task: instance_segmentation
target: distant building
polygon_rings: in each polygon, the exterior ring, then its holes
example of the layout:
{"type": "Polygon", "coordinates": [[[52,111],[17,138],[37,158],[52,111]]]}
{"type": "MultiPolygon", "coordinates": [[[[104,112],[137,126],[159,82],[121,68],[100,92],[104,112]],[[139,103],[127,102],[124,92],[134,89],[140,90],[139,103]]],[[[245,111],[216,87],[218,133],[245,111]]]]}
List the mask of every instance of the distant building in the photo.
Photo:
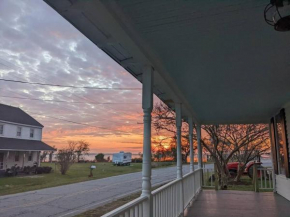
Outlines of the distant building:
{"type": "Polygon", "coordinates": [[[6,105],[0,103],[0,172],[9,168],[10,168],[16,164],[20,167],[29,166],[33,166],[34,163],[40,164],[40,151],[54,151],[55,149],[41,141],[42,137],[42,133],[43,125],[42,125],[32,117],[19,108],[6,105]]]}

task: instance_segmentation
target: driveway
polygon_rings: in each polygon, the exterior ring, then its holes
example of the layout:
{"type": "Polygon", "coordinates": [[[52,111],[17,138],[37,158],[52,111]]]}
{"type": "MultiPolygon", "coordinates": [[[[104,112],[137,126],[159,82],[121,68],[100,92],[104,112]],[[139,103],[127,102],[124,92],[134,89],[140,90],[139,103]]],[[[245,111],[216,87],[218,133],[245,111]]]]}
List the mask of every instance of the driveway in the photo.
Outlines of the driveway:
{"type": "MultiPolygon", "coordinates": [[[[140,190],[141,190],[141,180],[142,174],[139,172],[101,179],[67,185],[22,193],[0,197],[0,217],[13,217],[17,216],[26,217],[41,217],[56,216],[61,217],[68,216],[72,216],[90,209],[95,208],[119,198],[140,190]]],[[[152,171],[152,184],[156,186],[157,185],[175,179],[176,175],[176,167],[167,167],[169,168],[156,169],[152,171]]],[[[183,166],[184,175],[189,172],[189,166],[183,166]]]]}

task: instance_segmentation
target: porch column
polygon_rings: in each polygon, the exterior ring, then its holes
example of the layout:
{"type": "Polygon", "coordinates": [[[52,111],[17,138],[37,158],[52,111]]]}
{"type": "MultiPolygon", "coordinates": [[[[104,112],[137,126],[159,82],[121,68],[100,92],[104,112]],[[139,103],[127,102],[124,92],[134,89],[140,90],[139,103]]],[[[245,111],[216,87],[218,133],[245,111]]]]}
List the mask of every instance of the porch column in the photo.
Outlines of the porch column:
{"type": "Polygon", "coordinates": [[[201,137],[201,125],[199,124],[197,124],[197,136],[198,152],[198,167],[199,169],[202,168],[202,152],[201,137]]]}
{"type": "Polygon", "coordinates": [[[193,122],[192,117],[190,117],[188,118],[189,130],[189,135],[190,151],[190,172],[193,172],[194,170],[194,157],[193,142],[193,122]]]}
{"type": "Polygon", "coordinates": [[[37,163],[39,167],[40,165],[40,155],[41,151],[36,152],[37,154],[37,163]]]}
{"type": "Polygon", "coordinates": [[[182,164],[181,137],[181,128],[182,124],[181,109],[181,105],[180,103],[176,103],[175,105],[176,119],[176,134],[177,150],[176,148],[177,154],[177,179],[180,180],[181,180],[179,184],[180,187],[179,188],[180,192],[179,195],[180,207],[178,207],[180,215],[177,215],[183,217],[184,215],[184,209],[183,184],[183,180],[182,164]]]}
{"type": "Polygon", "coordinates": [[[6,161],[6,170],[8,168],[9,160],[9,156],[10,152],[8,151],[7,150],[6,161]]]}
{"type": "Polygon", "coordinates": [[[182,171],[182,161],[181,144],[181,127],[182,123],[181,112],[181,105],[180,103],[176,103],[175,105],[176,119],[176,126],[177,146],[177,179],[182,179],[183,176],[182,171]]]}
{"type": "Polygon", "coordinates": [[[144,116],[143,120],[144,124],[143,145],[143,152],[142,175],[142,192],[141,196],[146,196],[150,199],[146,205],[144,212],[145,217],[153,217],[153,205],[151,197],[151,114],[153,106],[153,71],[152,67],[147,67],[143,69],[142,80],[143,85],[142,88],[142,105],[144,116]]]}

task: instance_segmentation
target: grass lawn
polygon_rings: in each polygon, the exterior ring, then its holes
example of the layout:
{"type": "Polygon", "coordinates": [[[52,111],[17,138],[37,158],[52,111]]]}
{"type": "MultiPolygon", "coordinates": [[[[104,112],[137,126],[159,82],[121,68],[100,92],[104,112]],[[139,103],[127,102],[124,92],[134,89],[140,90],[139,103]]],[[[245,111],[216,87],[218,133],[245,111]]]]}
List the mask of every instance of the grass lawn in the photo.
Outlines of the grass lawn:
{"type": "MultiPolygon", "coordinates": [[[[43,174],[27,176],[5,177],[0,178],[0,196],[3,195],[18,193],[28,191],[36,190],[45,188],[59,186],[74,183],[86,181],[119,175],[129,173],[137,172],[141,171],[142,167],[142,163],[132,163],[131,166],[113,166],[112,163],[77,163],[73,164],[69,170],[66,175],[61,175],[58,169],[56,168],[54,163],[42,163],[42,166],[48,166],[52,167],[54,171],[49,174],[43,174]],[[89,178],[88,176],[90,171],[89,167],[92,165],[96,165],[96,169],[93,170],[93,177],[89,178]]],[[[154,162],[154,168],[173,165],[163,162],[158,163],[154,162]]]]}
{"type": "MultiPolygon", "coordinates": [[[[254,186],[253,185],[252,180],[249,176],[245,175],[241,177],[241,181],[238,183],[233,183],[233,182],[229,184],[228,189],[228,190],[232,190],[247,191],[252,191],[254,190],[254,186]]],[[[273,189],[260,189],[260,192],[273,192],[273,189]]],[[[267,180],[267,186],[270,186],[269,180],[267,180]]],[[[260,188],[260,178],[258,181],[259,186],[260,188]]]]}

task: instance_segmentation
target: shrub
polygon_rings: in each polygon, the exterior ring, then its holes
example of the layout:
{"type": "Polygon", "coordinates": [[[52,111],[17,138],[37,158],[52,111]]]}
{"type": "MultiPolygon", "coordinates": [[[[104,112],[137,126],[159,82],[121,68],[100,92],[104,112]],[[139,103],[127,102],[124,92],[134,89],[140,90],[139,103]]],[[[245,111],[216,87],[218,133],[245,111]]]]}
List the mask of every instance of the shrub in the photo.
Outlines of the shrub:
{"type": "Polygon", "coordinates": [[[52,171],[52,167],[46,167],[48,166],[44,167],[37,167],[36,169],[36,173],[39,174],[43,174],[43,173],[47,174],[51,172],[52,171]]]}
{"type": "Polygon", "coordinates": [[[74,162],[76,158],[75,153],[75,143],[71,142],[70,142],[68,146],[68,147],[61,149],[58,151],[56,157],[58,162],[57,165],[62,175],[65,175],[67,171],[68,171],[70,167],[74,162]]]}

